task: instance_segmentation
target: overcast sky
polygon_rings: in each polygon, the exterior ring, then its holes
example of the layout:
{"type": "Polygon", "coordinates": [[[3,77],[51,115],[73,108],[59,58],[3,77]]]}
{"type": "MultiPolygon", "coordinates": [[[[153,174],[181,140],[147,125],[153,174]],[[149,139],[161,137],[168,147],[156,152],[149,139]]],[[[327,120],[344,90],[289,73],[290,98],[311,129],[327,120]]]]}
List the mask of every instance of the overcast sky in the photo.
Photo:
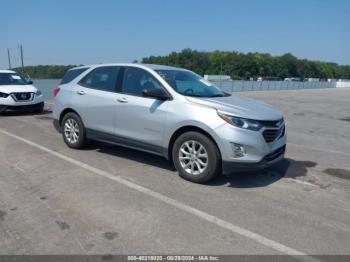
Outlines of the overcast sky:
{"type": "Polygon", "coordinates": [[[33,1],[17,0],[0,0],[0,68],[8,68],[6,48],[10,48],[13,66],[20,65],[18,44],[22,43],[24,48],[25,64],[29,65],[46,64],[88,64],[106,62],[129,62],[150,55],[163,55],[186,48],[190,48],[204,51],[221,50],[247,52],[265,52],[277,55],[289,52],[300,58],[350,64],[350,0],[230,0],[225,1],[185,0],[98,0],[94,1],[84,0],[37,0],[33,1]]]}

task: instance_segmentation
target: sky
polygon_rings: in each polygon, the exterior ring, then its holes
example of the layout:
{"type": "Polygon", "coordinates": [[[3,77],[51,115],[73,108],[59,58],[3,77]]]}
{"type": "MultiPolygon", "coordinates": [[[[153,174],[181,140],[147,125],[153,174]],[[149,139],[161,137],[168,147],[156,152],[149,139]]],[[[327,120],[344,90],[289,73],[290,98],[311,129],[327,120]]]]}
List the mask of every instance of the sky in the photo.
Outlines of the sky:
{"type": "Polygon", "coordinates": [[[180,51],[185,48],[189,48],[204,51],[222,50],[229,51],[270,53],[275,56],[289,52],[300,58],[323,61],[335,62],[341,64],[350,64],[350,0],[344,0],[140,0],[26,0],[0,0],[0,68],[8,68],[7,48],[11,49],[12,67],[20,65],[19,44],[23,44],[25,65],[52,64],[87,64],[117,62],[130,62],[152,55],[166,55],[173,51],[180,51]]]}

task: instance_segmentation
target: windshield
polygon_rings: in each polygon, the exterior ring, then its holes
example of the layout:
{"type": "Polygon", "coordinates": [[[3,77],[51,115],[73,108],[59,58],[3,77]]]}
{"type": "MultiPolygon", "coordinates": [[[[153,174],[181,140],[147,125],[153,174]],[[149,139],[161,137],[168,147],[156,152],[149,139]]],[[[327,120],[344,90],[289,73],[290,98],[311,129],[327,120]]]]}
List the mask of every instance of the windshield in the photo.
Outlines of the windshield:
{"type": "Polygon", "coordinates": [[[154,70],[176,91],[176,92],[186,96],[203,97],[212,97],[229,96],[225,93],[220,89],[204,79],[194,73],[189,71],[179,70],[154,70]]]}
{"type": "Polygon", "coordinates": [[[15,73],[0,73],[0,85],[27,85],[28,83],[27,81],[22,78],[22,77],[15,73]]]}

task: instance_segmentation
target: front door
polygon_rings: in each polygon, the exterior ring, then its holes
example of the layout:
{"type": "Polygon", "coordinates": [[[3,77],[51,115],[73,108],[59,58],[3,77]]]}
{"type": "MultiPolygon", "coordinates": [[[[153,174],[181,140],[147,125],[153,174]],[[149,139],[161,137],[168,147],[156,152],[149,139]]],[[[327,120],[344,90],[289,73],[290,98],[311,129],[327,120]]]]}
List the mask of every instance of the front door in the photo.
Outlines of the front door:
{"type": "Polygon", "coordinates": [[[120,94],[118,94],[116,112],[116,129],[115,134],[124,144],[156,153],[162,154],[164,149],[162,143],[164,130],[167,114],[167,108],[169,101],[163,101],[152,98],[143,97],[142,90],[148,88],[163,88],[156,78],[143,69],[134,67],[125,67],[124,70],[120,94]]]}

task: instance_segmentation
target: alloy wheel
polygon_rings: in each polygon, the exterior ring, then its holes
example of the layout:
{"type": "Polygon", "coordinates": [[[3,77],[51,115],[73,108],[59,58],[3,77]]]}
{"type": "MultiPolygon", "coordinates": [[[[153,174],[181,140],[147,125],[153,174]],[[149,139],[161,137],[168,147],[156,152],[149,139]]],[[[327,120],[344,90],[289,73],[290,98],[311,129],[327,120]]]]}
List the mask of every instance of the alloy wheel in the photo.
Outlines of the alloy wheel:
{"type": "Polygon", "coordinates": [[[208,165],[208,154],[205,148],[202,144],[197,141],[193,140],[189,141],[187,141],[182,144],[179,150],[179,160],[182,168],[188,173],[192,175],[198,175],[202,174],[207,167],[208,165]]]}
{"type": "Polygon", "coordinates": [[[76,120],[72,118],[70,118],[66,120],[64,127],[64,133],[66,138],[69,143],[74,144],[78,141],[80,133],[79,125],[78,124],[76,120]]]}

